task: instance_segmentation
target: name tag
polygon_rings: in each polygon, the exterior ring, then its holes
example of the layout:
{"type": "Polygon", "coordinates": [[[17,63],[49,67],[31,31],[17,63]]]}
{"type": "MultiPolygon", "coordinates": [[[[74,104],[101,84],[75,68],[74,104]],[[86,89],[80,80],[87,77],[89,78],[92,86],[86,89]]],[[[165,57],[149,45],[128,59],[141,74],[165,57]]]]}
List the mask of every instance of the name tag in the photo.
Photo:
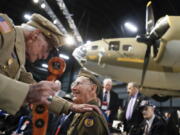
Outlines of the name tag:
{"type": "Polygon", "coordinates": [[[108,103],[106,102],[102,102],[101,109],[103,110],[107,110],[108,108],[108,103]]]}

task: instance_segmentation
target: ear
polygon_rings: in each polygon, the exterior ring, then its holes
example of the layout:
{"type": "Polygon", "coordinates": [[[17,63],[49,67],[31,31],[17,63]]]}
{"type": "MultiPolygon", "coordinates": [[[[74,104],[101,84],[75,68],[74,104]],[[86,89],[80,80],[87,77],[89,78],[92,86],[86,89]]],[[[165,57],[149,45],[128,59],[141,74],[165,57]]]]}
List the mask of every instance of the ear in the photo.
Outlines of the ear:
{"type": "Polygon", "coordinates": [[[92,91],[96,93],[97,89],[97,85],[93,84],[92,89],[92,91]]]}

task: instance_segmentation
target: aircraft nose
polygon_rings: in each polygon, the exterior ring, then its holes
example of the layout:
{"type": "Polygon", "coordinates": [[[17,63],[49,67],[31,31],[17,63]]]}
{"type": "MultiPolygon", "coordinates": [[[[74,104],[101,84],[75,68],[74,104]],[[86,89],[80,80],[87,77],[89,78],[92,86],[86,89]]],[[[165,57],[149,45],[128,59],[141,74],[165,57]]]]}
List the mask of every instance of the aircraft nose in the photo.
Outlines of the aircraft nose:
{"type": "Polygon", "coordinates": [[[85,57],[86,57],[87,51],[86,46],[81,46],[77,48],[73,51],[73,55],[77,61],[81,63],[85,63],[87,61],[85,57]]]}

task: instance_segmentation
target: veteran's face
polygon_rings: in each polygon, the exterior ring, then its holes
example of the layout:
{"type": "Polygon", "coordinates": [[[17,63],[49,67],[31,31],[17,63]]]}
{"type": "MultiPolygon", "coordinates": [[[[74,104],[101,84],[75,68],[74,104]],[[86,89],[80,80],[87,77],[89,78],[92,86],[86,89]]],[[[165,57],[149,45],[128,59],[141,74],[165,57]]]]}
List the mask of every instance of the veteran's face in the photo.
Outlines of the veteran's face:
{"type": "Polygon", "coordinates": [[[131,83],[129,83],[127,87],[127,91],[129,96],[135,96],[135,95],[137,92],[137,88],[133,87],[133,84],[131,83]]]}
{"type": "Polygon", "coordinates": [[[154,113],[154,108],[151,106],[147,106],[143,108],[142,112],[144,119],[149,119],[147,120],[151,119],[154,113]]]}
{"type": "Polygon", "coordinates": [[[93,96],[93,85],[95,85],[91,82],[90,81],[87,77],[81,76],[79,77],[72,83],[71,88],[73,95],[73,102],[78,104],[82,104],[87,103],[92,100],[93,96]]]}
{"type": "Polygon", "coordinates": [[[110,91],[112,88],[112,82],[108,80],[105,80],[103,83],[103,87],[108,91],[110,91]]]}
{"type": "Polygon", "coordinates": [[[35,32],[34,33],[33,32],[29,38],[28,40],[27,38],[26,45],[26,57],[30,62],[34,63],[36,60],[45,59],[47,58],[49,54],[50,48],[47,41],[46,42],[46,38],[39,32],[35,32]]]}

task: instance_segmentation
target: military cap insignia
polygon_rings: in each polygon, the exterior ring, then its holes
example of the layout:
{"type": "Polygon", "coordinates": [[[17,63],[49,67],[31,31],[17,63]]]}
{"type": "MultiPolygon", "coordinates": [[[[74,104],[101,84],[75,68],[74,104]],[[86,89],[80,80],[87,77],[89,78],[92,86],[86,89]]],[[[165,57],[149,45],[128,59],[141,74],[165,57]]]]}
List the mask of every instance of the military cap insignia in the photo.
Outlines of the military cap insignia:
{"type": "Polygon", "coordinates": [[[7,33],[11,31],[12,30],[10,25],[9,24],[4,18],[0,16],[0,32],[5,33],[7,33]]]}
{"type": "Polygon", "coordinates": [[[87,127],[92,127],[94,124],[94,118],[93,117],[89,117],[85,119],[84,122],[84,126],[87,127]]]}

